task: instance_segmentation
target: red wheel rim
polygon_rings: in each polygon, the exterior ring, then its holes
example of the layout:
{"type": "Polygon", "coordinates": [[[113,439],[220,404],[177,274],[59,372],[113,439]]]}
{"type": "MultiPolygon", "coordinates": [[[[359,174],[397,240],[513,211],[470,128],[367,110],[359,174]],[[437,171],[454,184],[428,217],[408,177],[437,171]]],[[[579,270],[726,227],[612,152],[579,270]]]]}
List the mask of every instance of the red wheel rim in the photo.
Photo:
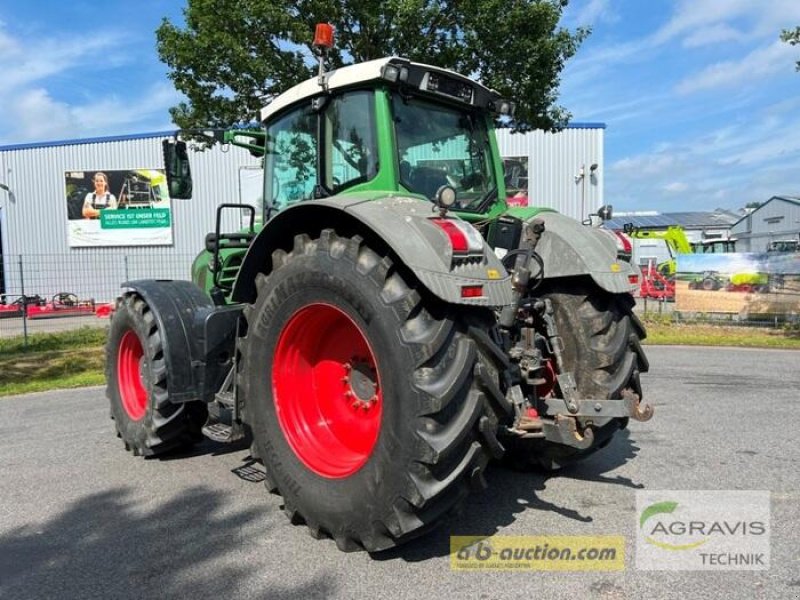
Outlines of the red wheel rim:
{"type": "Polygon", "coordinates": [[[143,418],[146,412],[148,401],[147,392],[143,384],[141,371],[143,355],[143,348],[138,336],[133,330],[128,330],[121,339],[118,353],[117,368],[119,391],[123,407],[126,413],[131,420],[137,421],[143,418]]]}
{"type": "Polygon", "coordinates": [[[292,315],[280,335],[274,357],[272,377],[274,401],[279,423],[288,443],[300,461],[316,474],[329,478],[344,478],[358,471],[369,459],[379,435],[382,410],[382,392],[375,357],[363,332],[353,319],[337,307],[322,303],[306,306],[292,315]]]}

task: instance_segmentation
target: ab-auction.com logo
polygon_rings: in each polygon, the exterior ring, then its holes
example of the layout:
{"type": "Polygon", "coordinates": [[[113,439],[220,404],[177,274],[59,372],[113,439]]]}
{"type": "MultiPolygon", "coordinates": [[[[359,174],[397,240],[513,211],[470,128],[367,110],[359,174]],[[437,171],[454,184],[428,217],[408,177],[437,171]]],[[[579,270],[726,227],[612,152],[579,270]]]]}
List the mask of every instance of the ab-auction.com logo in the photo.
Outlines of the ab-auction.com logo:
{"type": "Polygon", "coordinates": [[[756,491],[641,491],[637,493],[637,568],[654,570],[759,570],[769,568],[769,492],[756,491]]]}

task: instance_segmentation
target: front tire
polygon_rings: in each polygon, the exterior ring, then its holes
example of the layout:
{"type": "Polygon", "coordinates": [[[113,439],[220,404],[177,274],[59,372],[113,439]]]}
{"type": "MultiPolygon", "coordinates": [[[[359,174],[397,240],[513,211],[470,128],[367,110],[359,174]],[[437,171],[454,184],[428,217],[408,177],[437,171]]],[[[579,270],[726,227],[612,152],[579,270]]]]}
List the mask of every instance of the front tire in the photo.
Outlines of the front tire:
{"type": "Polygon", "coordinates": [[[107,396],[118,436],[122,439],[126,449],[136,456],[153,456],[188,447],[203,439],[201,429],[207,417],[207,406],[200,402],[174,404],[170,402],[167,387],[168,374],[164,358],[163,339],[152,310],[138,294],[126,294],[119,302],[112,316],[106,348],[106,364],[107,396]]]}
{"type": "Polygon", "coordinates": [[[317,240],[297,235],[292,253],[274,252],[272,274],[257,276],[258,297],[245,313],[248,323],[239,377],[245,400],[245,414],[267,473],[267,489],[282,494],[286,513],[294,523],[306,523],[314,537],[331,536],[340,549],[378,551],[393,547],[435,526],[462,501],[472,487],[483,482],[482,473],[488,461],[488,451],[478,427],[493,419],[479,382],[473,373],[476,363],[484,360],[475,341],[469,337],[469,325],[489,328],[492,314],[444,304],[417,289],[413,277],[397,268],[391,259],[380,255],[357,237],[345,239],[326,229],[317,240]]]}

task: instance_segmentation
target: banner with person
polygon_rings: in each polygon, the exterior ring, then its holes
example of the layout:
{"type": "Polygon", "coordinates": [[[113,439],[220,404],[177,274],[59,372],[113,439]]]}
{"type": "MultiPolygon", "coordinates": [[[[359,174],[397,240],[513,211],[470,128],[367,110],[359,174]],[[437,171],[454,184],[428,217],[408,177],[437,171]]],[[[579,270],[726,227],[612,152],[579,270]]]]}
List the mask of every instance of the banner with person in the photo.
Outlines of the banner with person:
{"type": "Polygon", "coordinates": [[[98,170],[85,171],[66,171],[65,176],[65,193],[67,208],[68,242],[70,247],[137,246],[171,245],[173,241],[171,204],[164,169],[98,170]]]}

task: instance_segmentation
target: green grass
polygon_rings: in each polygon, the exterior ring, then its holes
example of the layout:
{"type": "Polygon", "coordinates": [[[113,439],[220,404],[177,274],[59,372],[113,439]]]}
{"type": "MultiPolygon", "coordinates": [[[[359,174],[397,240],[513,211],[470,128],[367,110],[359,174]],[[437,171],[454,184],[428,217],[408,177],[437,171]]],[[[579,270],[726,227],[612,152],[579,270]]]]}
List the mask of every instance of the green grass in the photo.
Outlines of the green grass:
{"type": "Polygon", "coordinates": [[[75,331],[31,335],[26,349],[22,337],[0,339],[0,396],[14,395],[37,391],[99,385],[104,383],[104,353],[103,346],[106,336],[106,330],[86,327],[75,331]]]}
{"type": "MultiPolygon", "coordinates": [[[[31,335],[26,349],[21,337],[0,339],[0,396],[14,395],[38,391],[100,385],[105,382],[103,345],[106,337],[106,329],[85,327],[74,331],[31,335]]],[[[797,327],[780,329],[673,322],[670,315],[647,315],[644,320],[648,335],[644,343],[652,345],[698,345],[767,348],[800,349],[800,331],[797,327]]]]}
{"type": "Polygon", "coordinates": [[[800,332],[795,328],[770,328],[692,323],[677,323],[668,318],[643,319],[647,330],[647,338],[644,343],[652,345],[688,345],[725,346],[759,348],[800,349],[800,332]]]}
{"type": "Polygon", "coordinates": [[[6,357],[11,355],[24,354],[46,351],[68,350],[94,346],[104,345],[107,332],[107,328],[96,328],[85,326],[78,329],[69,331],[52,333],[38,333],[29,335],[27,347],[22,336],[10,338],[0,338],[0,357],[6,357]]]}

